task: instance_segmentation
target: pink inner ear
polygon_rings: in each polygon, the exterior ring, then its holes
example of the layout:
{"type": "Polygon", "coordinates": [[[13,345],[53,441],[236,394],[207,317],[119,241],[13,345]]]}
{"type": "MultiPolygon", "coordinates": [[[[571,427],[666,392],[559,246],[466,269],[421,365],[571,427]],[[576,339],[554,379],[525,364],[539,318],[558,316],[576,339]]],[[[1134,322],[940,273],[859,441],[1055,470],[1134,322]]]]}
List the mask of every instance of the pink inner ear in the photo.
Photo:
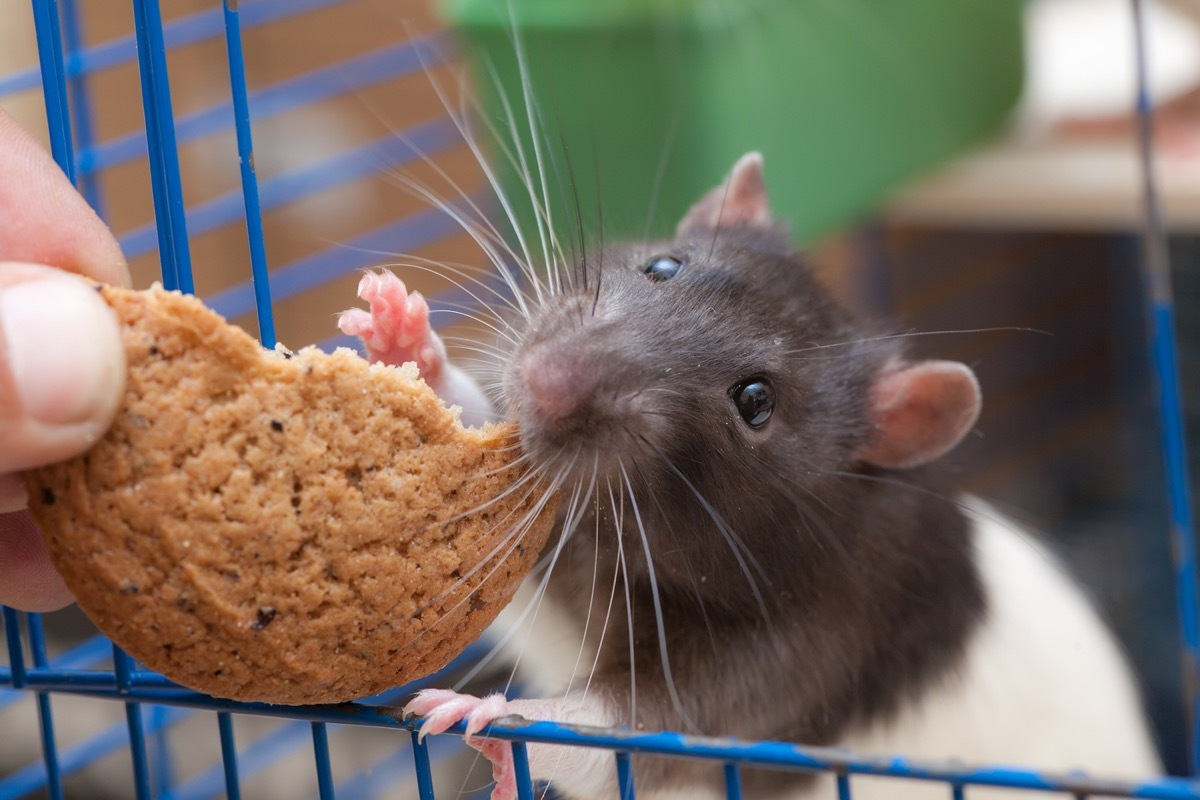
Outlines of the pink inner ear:
{"type": "Polygon", "coordinates": [[[885,468],[907,469],[928,463],[952,450],[974,425],[980,412],[981,400],[979,385],[973,373],[963,364],[947,361],[925,361],[912,364],[897,363],[881,374],[872,388],[870,418],[874,430],[869,440],[857,454],[860,460],[885,468]]]}
{"type": "Polygon", "coordinates": [[[760,153],[751,152],[742,156],[735,164],[725,183],[711,190],[689,210],[677,227],[677,234],[681,236],[695,229],[725,227],[737,225],[759,227],[768,227],[773,224],[762,168],[763,161],[760,153]]]}

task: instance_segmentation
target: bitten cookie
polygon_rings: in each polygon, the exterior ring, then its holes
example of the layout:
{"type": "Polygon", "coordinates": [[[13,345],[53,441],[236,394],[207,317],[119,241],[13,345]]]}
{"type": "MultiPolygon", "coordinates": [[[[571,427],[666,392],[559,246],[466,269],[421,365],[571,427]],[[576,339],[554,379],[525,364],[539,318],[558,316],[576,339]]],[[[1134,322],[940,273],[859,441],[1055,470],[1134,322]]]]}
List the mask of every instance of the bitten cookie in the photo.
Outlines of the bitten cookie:
{"type": "Polygon", "coordinates": [[[362,697],[437,671],[476,638],[509,600],[548,538],[557,500],[520,468],[514,428],[464,429],[413,368],[370,365],[350,351],[273,353],[189,296],[157,289],[141,292],[104,287],[99,290],[121,319],[129,376],[122,408],[108,433],[86,455],[27,474],[31,511],[45,534],[53,560],[82,607],[102,631],[139,661],[184,685],[220,697],[288,704],[339,702],[362,697]]]}

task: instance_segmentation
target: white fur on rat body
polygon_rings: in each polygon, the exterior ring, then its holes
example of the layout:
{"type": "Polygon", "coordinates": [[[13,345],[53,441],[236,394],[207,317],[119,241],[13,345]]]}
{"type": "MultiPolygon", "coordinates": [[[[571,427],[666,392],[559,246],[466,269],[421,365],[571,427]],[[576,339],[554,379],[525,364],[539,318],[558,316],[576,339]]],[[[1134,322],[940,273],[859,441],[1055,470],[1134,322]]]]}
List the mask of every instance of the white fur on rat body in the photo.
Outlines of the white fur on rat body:
{"type": "MultiPolygon", "coordinates": [[[[1104,777],[1145,778],[1160,772],[1134,680],[1117,645],[1080,592],[1023,530],[978,501],[968,499],[969,543],[983,592],[984,618],[972,628],[953,667],[891,714],[847,727],[833,744],[871,755],[901,755],[928,760],[955,758],[973,764],[1002,764],[1062,771],[1082,769],[1104,777]]],[[[588,684],[594,653],[584,653],[579,620],[542,601],[532,616],[519,596],[501,624],[529,627],[508,639],[529,690],[547,699],[511,701],[506,710],[534,719],[603,726],[627,724],[628,709],[617,709],[576,688],[588,684]]],[[[571,797],[616,797],[614,762],[607,751],[529,746],[533,778],[551,780],[557,791],[571,797]]],[[[728,184],[706,197],[714,228],[730,208],[752,224],[770,225],[756,155],[737,164],[728,184]]],[[[912,434],[924,439],[914,451],[902,439],[897,446],[874,444],[864,460],[900,469],[922,464],[948,451],[975,422],[972,412],[940,432],[912,434]]],[[[853,780],[855,798],[945,798],[945,784],[860,777],[853,780]]],[[[927,361],[916,380],[930,378],[951,393],[977,392],[975,380],[964,366],[927,361]]],[[[638,789],[641,796],[657,798],[724,796],[719,784],[689,781],[638,789]]],[[[803,798],[834,796],[831,777],[774,796],[803,798]]],[[[902,396],[908,391],[905,369],[888,369],[885,391],[902,396]]],[[[1004,797],[1003,790],[971,789],[971,796],[1004,797]]],[[[446,398],[467,405],[479,402],[477,395],[446,398]]],[[[918,414],[901,426],[921,428],[918,414]]]]}
{"type": "MultiPolygon", "coordinates": [[[[1098,777],[1135,779],[1157,776],[1162,768],[1150,736],[1136,683],[1119,647],[1084,596],[1047,553],[1019,525],[976,498],[964,498],[973,523],[972,538],[984,577],[990,614],[974,635],[959,670],[887,722],[848,732],[837,745],[863,755],[904,757],[932,762],[955,760],[974,766],[1003,765],[1063,772],[1082,769],[1098,777]]],[[[578,623],[553,608],[543,609],[531,623],[517,620],[526,603],[535,599],[532,579],[496,623],[510,638],[512,657],[521,659],[524,685],[540,696],[560,699],[510,702],[511,711],[532,718],[596,725],[617,725],[619,714],[577,694],[563,695],[564,687],[581,682],[572,672],[582,643],[578,623]]],[[[528,746],[535,779],[552,780],[555,789],[571,797],[617,797],[613,759],[609,751],[528,746]]],[[[856,776],[851,783],[855,800],[945,800],[948,789],[942,782],[856,776]]],[[[708,794],[695,785],[638,795],[656,800],[725,798],[724,790],[714,786],[708,794]]],[[[833,778],[826,775],[808,789],[781,796],[801,800],[836,797],[833,778]]],[[[1021,791],[972,787],[967,796],[997,799],[1048,796],[1021,791]]]]}

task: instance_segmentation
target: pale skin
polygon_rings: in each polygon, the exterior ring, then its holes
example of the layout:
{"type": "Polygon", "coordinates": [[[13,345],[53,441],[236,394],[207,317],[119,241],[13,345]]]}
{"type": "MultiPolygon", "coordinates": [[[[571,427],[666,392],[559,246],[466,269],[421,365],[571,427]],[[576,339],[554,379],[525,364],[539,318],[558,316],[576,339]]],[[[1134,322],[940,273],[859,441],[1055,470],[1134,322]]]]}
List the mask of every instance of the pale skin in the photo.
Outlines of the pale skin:
{"type": "Polygon", "coordinates": [[[72,596],[50,562],[42,537],[28,514],[21,471],[68,458],[86,450],[107,427],[115,413],[124,387],[124,359],[116,318],[91,287],[68,273],[115,285],[129,286],[128,268],[114,236],[82,198],[42,146],[6,114],[0,110],[0,603],[28,611],[51,611],[72,603],[72,596]]]}

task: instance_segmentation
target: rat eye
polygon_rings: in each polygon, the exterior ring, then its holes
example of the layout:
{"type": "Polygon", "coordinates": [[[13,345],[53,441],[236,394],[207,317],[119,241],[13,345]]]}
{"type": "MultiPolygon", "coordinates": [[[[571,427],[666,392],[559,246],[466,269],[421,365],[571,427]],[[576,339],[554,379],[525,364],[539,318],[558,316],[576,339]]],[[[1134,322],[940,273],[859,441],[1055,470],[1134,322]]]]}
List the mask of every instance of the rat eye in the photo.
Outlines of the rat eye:
{"type": "Polygon", "coordinates": [[[731,397],[739,413],[745,422],[752,428],[758,429],[765,425],[773,412],[775,393],[771,384],[765,378],[752,378],[736,385],[731,390],[731,397]]]}
{"type": "Polygon", "coordinates": [[[683,261],[677,258],[669,256],[655,256],[645,263],[642,268],[643,273],[653,281],[659,282],[667,280],[675,276],[683,266],[683,261]]]}

